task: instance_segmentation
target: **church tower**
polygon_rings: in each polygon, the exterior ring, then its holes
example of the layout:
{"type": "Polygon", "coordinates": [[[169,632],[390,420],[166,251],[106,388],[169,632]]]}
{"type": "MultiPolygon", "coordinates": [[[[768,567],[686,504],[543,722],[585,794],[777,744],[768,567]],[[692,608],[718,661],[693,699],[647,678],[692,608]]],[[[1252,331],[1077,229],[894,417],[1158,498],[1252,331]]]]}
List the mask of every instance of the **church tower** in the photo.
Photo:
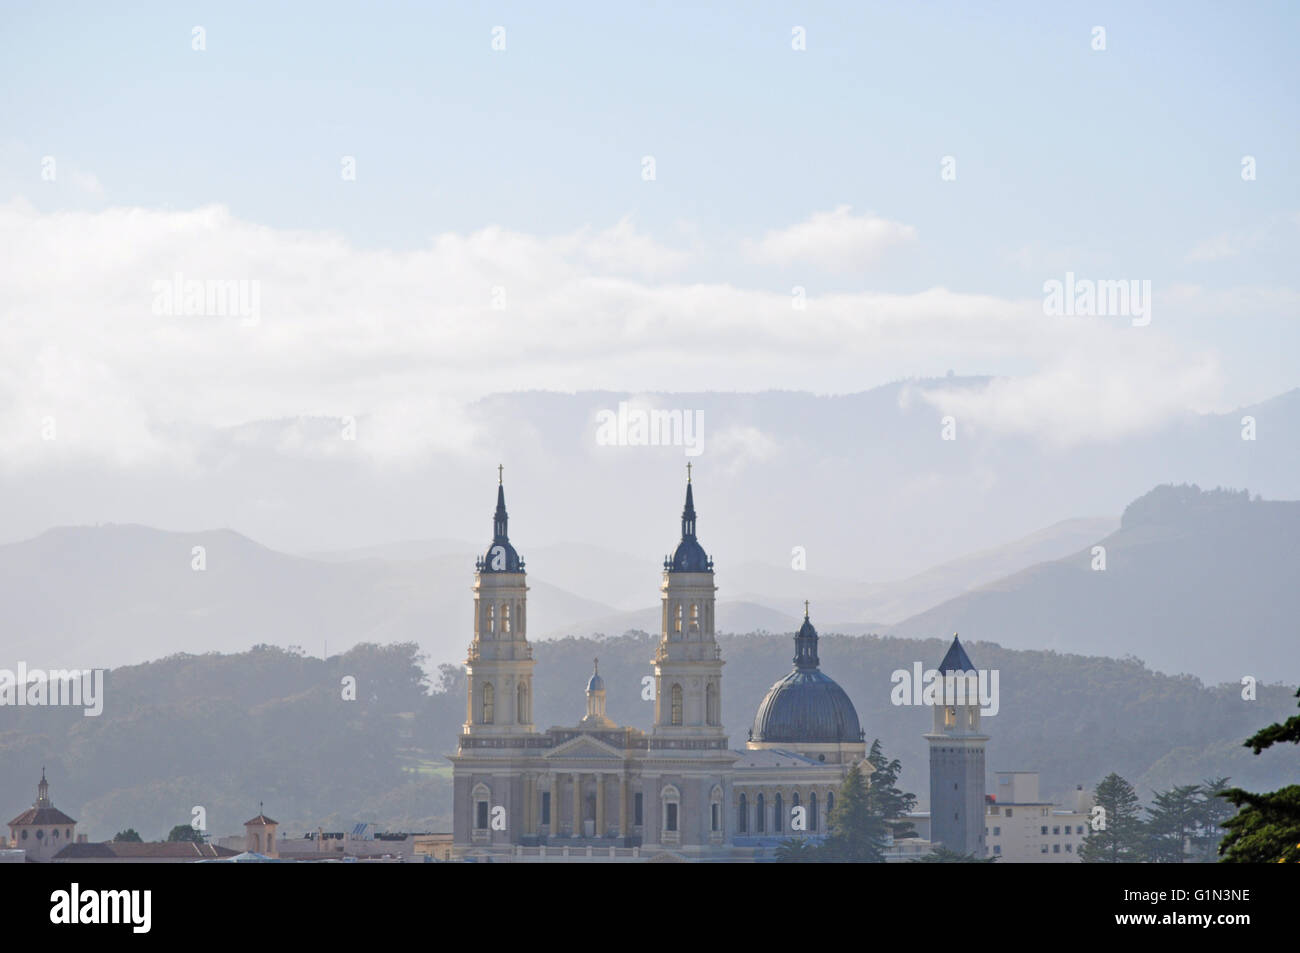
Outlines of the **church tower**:
{"type": "Polygon", "coordinates": [[[474,587],[474,637],[469,647],[466,664],[468,680],[467,718],[462,731],[467,735],[533,733],[532,651],[526,637],[526,579],[524,562],[510,543],[501,467],[498,467],[499,481],[492,542],[486,554],[477,560],[474,587]]]}
{"type": "Polygon", "coordinates": [[[980,705],[975,675],[976,669],[955,634],[954,639],[938,670],[944,695],[934,707],[933,729],[925,735],[930,749],[930,840],[958,853],[985,857],[985,744],[989,738],[980,731],[980,705]]]}
{"type": "Polygon", "coordinates": [[[681,539],[673,555],[665,559],[661,594],[662,604],[661,637],[653,663],[655,672],[654,735],[687,738],[725,739],[721,715],[721,684],[723,663],[714,630],[715,587],[713,564],[696,537],[696,514],[688,463],[688,480],[681,522],[681,539]]]}

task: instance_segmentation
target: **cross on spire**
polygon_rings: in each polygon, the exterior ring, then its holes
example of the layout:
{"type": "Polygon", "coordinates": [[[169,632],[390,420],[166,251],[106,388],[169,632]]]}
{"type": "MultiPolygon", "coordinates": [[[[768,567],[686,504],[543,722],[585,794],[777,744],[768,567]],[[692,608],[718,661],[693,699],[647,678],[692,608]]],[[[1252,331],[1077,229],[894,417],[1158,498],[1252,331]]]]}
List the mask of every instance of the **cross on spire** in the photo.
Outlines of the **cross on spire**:
{"type": "Polygon", "coordinates": [[[598,657],[593,659],[593,663],[594,673],[598,675],[598,657]]]}
{"type": "Polygon", "coordinates": [[[503,465],[499,464],[498,466],[499,480],[499,485],[503,484],[503,465]]]}
{"type": "Polygon", "coordinates": [[[809,601],[805,599],[805,619],[807,620],[809,617],[809,601]]]}
{"type": "Polygon", "coordinates": [[[692,463],[688,461],[686,465],[688,473],[688,485],[691,481],[691,477],[692,463]]]}

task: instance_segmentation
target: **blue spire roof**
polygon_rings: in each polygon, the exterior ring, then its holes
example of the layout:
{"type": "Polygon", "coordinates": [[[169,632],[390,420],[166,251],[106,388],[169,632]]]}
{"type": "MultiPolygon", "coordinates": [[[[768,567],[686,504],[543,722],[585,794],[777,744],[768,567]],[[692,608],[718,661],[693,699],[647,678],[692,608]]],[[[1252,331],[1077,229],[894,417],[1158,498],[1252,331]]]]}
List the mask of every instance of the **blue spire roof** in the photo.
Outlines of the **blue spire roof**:
{"type": "Polygon", "coordinates": [[[503,481],[499,467],[499,480],[497,500],[493,523],[493,541],[487,553],[476,561],[476,569],[480,572],[524,572],[524,562],[517,553],[508,538],[508,516],[505,503],[503,481]]]}
{"type": "Polygon", "coordinates": [[[938,671],[942,674],[950,672],[966,672],[976,670],[960,642],[955,632],[953,642],[944,658],[938,667],[938,671]]]}
{"type": "Polygon", "coordinates": [[[712,562],[699,543],[696,536],[696,513],[694,505],[692,485],[688,474],[685,503],[681,519],[681,539],[672,557],[665,560],[664,568],[668,571],[693,572],[712,572],[712,562]]]}

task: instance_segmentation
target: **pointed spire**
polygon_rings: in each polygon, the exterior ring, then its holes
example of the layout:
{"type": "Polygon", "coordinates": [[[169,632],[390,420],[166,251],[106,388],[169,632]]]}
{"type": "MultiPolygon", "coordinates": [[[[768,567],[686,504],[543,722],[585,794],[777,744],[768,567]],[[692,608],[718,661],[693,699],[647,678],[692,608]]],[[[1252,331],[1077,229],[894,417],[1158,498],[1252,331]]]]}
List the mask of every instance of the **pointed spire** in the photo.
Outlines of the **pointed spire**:
{"type": "Polygon", "coordinates": [[[688,482],[686,490],[685,506],[682,515],[682,540],[694,539],[696,534],[696,514],[693,499],[692,485],[688,473],[688,482]]]}
{"type": "Polygon", "coordinates": [[[503,543],[508,542],[508,517],[505,502],[502,472],[503,467],[499,465],[499,477],[498,494],[494,519],[494,542],[503,543]]]}

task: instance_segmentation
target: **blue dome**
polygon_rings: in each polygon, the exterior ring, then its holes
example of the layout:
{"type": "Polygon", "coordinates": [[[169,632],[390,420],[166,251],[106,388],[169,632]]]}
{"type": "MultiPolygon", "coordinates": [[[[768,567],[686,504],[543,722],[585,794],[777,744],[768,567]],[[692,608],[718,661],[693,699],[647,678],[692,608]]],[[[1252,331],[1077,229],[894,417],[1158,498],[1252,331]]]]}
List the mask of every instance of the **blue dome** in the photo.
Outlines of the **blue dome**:
{"type": "Polygon", "coordinates": [[[593,673],[587,684],[586,691],[589,693],[605,690],[605,685],[602,677],[597,673],[593,673]]]}
{"type": "Polygon", "coordinates": [[[772,686],[758,708],[750,735],[750,741],[789,744],[853,743],[864,741],[857,713],[846,692],[832,679],[820,671],[817,651],[818,635],[809,618],[806,605],[805,621],[795,636],[795,669],[772,686]]]}
{"type": "Polygon", "coordinates": [[[673,555],[665,560],[664,566],[665,570],[679,572],[711,572],[713,568],[710,559],[698,541],[696,534],[696,513],[694,508],[692,487],[688,480],[685,505],[682,515],[681,528],[681,539],[673,555]]]}
{"type": "Polygon", "coordinates": [[[856,711],[846,692],[832,679],[816,669],[796,669],[773,685],[758,708],[751,732],[751,741],[759,742],[795,744],[834,743],[857,743],[864,739],[856,711]]]}
{"type": "Polygon", "coordinates": [[[508,538],[508,519],[505,503],[503,486],[499,483],[497,504],[494,516],[494,530],[493,541],[485,555],[476,560],[476,569],[480,572],[489,573],[496,572],[519,573],[524,571],[524,563],[508,538]]]}

